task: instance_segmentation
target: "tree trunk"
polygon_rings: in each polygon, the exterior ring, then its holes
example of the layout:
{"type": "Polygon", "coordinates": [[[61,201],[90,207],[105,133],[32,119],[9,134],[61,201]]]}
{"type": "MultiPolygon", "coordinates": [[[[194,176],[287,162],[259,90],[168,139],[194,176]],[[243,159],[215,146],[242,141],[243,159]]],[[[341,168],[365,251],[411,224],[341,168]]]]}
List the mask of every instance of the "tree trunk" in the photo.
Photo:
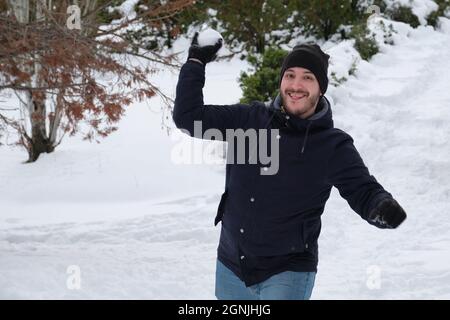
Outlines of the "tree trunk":
{"type": "MultiPolygon", "coordinates": [[[[29,116],[30,129],[28,134],[24,131],[22,141],[27,141],[26,146],[29,157],[28,162],[33,162],[37,160],[40,154],[54,152],[56,136],[56,128],[51,128],[53,139],[48,136],[46,121],[47,114],[45,97],[36,98],[31,91],[25,93],[26,99],[25,106],[23,106],[26,110],[29,116]]],[[[32,21],[38,21],[45,18],[43,11],[43,5],[51,9],[52,0],[47,1],[41,0],[30,3],[30,0],[10,0],[10,6],[19,22],[26,24],[32,21]]],[[[33,76],[33,80],[28,84],[32,88],[46,85],[36,78],[41,66],[37,62],[33,65],[29,67],[25,67],[33,76]]],[[[58,125],[60,119],[55,119],[58,125]]],[[[36,60],[33,56],[29,59],[36,60]]]]}
{"type": "Polygon", "coordinates": [[[46,113],[45,100],[40,100],[36,99],[28,92],[28,100],[30,116],[31,130],[31,138],[28,139],[28,144],[27,149],[29,156],[28,162],[33,162],[37,160],[41,153],[50,153],[54,151],[55,146],[52,142],[47,135],[46,124],[46,113]]]}
{"type": "Polygon", "coordinates": [[[326,41],[329,40],[330,36],[332,35],[332,31],[333,23],[330,19],[327,19],[324,24],[323,30],[323,34],[324,38],[326,41]]]}
{"type": "Polygon", "coordinates": [[[28,23],[29,21],[29,12],[30,14],[29,5],[29,0],[9,0],[10,7],[11,7],[15,15],[17,20],[22,23],[28,23]]]}
{"type": "Polygon", "coordinates": [[[56,140],[57,138],[57,133],[60,126],[61,120],[63,115],[62,104],[61,100],[62,100],[61,94],[58,94],[56,101],[55,111],[53,115],[50,119],[49,128],[49,142],[52,146],[56,147],[58,143],[56,140]]]}

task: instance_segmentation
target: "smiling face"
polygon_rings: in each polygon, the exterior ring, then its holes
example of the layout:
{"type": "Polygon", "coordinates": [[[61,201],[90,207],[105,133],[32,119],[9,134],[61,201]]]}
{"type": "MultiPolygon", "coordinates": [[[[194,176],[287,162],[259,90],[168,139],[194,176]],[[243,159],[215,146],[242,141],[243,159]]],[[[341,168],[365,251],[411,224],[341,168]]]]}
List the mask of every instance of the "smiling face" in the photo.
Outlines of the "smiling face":
{"type": "Polygon", "coordinates": [[[301,118],[305,119],[314,114],[317,105],[321,94],[319,84],[313,73],[307,69],[299,67],[293,67],[286,70],[283,75],[280,87],[280,91],[284,106],[288,112],[301,118]]]}

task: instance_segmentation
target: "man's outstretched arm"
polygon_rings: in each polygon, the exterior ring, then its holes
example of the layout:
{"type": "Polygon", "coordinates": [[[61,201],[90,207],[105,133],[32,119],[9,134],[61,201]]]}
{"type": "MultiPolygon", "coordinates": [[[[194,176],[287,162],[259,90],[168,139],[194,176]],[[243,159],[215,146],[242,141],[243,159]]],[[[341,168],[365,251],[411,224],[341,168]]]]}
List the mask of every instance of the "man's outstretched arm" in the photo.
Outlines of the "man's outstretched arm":
{"type": "Polygon", "coordinates": [[[406,218],[406,213],[392,196],[390,193],[385,190],[369,172],[353,143],[353,139],[346,133],[344,138],[339,142],[329,163],[328,168],[328,181],[338,189],[341,196],[348,202],[352,209],[368,222],[380,228],[397,228],[406,218]]]}

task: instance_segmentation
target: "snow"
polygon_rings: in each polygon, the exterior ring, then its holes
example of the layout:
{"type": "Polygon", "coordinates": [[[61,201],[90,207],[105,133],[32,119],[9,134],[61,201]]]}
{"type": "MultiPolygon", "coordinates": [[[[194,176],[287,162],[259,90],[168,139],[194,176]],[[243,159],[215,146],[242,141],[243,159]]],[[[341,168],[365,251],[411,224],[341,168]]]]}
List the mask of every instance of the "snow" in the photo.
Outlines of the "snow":
{"type": "MultiPolygon", "coordinates": [[[[448,299],[450,291],[450,237],[448,233],[449,221],[446,217],[449,209],[450,179],[449,144],[450,128],[447,124],[450,117],[448,109],[450,98],[448,87],[450,76],[441,70],[450,70],[450,63],[446,58],[450,53],[448,42],[450,33],[438,33],[427,26],[398,35],[397,45],[384,48],[384,53],[376,55],[371,62],[359,64],[357,74],[339,87],[331,87],[329,94],[334,103],[334,113],[335,125],[350,133],[355,139],[355,143],[372,174],[392,193],[405,209],[409,216],[405,224],[394,232],[381,232],[354,220],[350,225],[327,214],[324,218],[324,231],[321,238],[321,263],[314,298],[328,298],[332,297],[380,299],[448,299]],[[373,264],[381,269],[381,289],[371,291],[362,279],[367,279],[366,271],[373,264]],[[340,239],[339,244],[331,242],[336,238],[340,239]],[[337,228],[326,227],[334,224],[337,228]],[[340,254],[332,254],[337,250],[340,254]]],[[[348,211],[342,199],[332,199],[328,205],[328,212],[341,217],[348,211]]]]}
{"type": "Polygon", "coordinates": [[[123,17],[126,17],[130,19],[134,18],[136,16],[135,7],[138,4],[139,0],[125,0],[121,5],[117,7],[120,12],[121,12],[123,17]]]}
{"type": "Polygon", "coordinates": [[[450,18],[440,17],[438,21],[439,29],[442,32],[446,33],[450,33],[450,18]]]}
{"type": "MultiPolygon", "coordinates": [[[[129,108],[119,130],[99,144],[83,142],[76,138],[66,138],[55,153],[43,155],[35,164],[22,164],[27,156],[19,149],[0,147],[0,299],[214,299],[214,276],[216,252],[220,228],[212,225],[224,182],[224,165],[196,165],[176,164],[171,155],[175,147],[193,140],[161,130],[161,101],[153,99],[145,103],[138,103],[129,108]],[[79,287],[69,285],[74,265],[80,269],[79,287]]],[[[448,86],[450,79],[450,22],[442,18],[439,32],[423,25],[414,30],[403,24],[395,24],[395,46],[385,46],[370,62],[360,61],[349,41],[336,45],[326,44],[326,50],[331,56],[330,69],[349,79],[338,86],[330,86],[327,95],[332,103],[335,126],[349,132],[371,173],[400,202],[409,217],[398,230],[381,230],[367,224],[356,215],[334,189],[325,209],[320,240],[320,260],[312,299],[450,299],[450,222],[448,215],[450,207],[450,149],[448,141],[450,134],[450,93],[448,86]],[[347,71],[356,59],[358,68],[352,77],[347,71]]],[[[208,64],[204,94],[207,104],[236,104],[241,94],[236,78],[249,66],[243,61],[235,59],[208,64]]],[[[177,73],[161,72],[155,82],[173,97],[177,78],[177,73]]],[[[189,39],[182,39],[176,43],[175,52],[188,49],[189,39]]]]}
{"type": "Polygon", "coordinates": [[[350,70],[356,66],[360,63],[361,59],[359,54],[354,47],[354,40],[344,40],[337,45],[334,43],[332,44],[328,43],[323,46],[324,50],[330,55],[328,75],[330,80],[332,84],[336,82],[336,80],[348,79],[350,75],[350,70]]]}
{"type": "Polygon", "coordinates": [[[221,34],[215,30],[209,28],[200,32],[198,38],[198,42],[199,46],[204,47],[202,46],[215,45],[218,41],[220,39],[224,40],[221,34]]]}

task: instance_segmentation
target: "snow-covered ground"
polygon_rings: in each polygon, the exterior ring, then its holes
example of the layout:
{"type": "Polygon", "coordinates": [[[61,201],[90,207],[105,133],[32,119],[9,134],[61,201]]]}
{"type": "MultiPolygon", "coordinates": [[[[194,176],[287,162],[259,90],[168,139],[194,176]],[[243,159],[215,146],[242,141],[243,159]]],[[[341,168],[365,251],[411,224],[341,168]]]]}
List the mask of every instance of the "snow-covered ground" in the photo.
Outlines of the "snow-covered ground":
{"type": "MultiPolygon", "coordinates": [[[[0,298],[71,299],[214,299],[214,275],[216,250],[220,228],[213,227],[213,220],[224,182],[223,165],[183,165],[174,163],[171,152],[181,144],[177,135],[169,136],[161,127],[160,105],[156,99],[147,104],[133,104],[120,126],[120,130],[99,144],[90,144],[74,138],[66,139],[54,154],[43,155],[35,164],[21,164],[27,156],[20,150],[0,147],[0,298]]],[[[330,87],[328,97],[332,100],[335,125],[352,135],[356,145],[372,174],[400,203],[408,214],[408,220],[397,230],[381,230],[368,225],[356,215],[334,189],[325,210],[320,246],[320,263],[312,299],[450,299],[450,146],[448,142],[450,114],[450,23],[447,19],[440,33],[426,26],[415,29],[399,26],[395,46],[386,46],[370,63],[360,62],[355,76],[338,88],[330,87]]],[[[208,64],[205,102],[218,104],[235,103],[241,96],[236,78],[247,66],[244,61],[234,61],[208,64]]],[[[177,74],[159,74],[158,81],[168,92],[174,94],[177,74]]],[[[345,43],[329,50],[337,68],[348,49],[345,43]]],[[[179,41],[178,48],[186,48],[188,42],[179,41]]]]}

